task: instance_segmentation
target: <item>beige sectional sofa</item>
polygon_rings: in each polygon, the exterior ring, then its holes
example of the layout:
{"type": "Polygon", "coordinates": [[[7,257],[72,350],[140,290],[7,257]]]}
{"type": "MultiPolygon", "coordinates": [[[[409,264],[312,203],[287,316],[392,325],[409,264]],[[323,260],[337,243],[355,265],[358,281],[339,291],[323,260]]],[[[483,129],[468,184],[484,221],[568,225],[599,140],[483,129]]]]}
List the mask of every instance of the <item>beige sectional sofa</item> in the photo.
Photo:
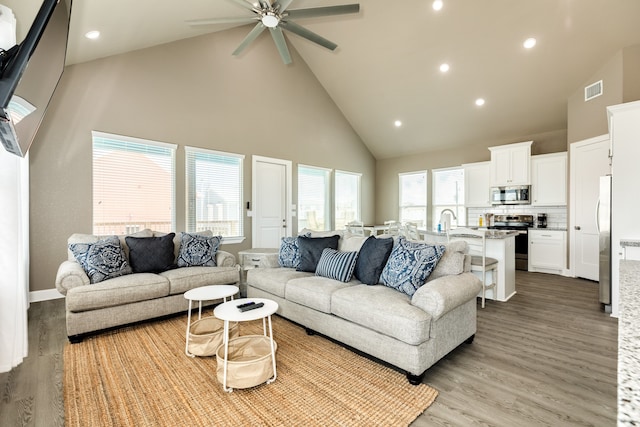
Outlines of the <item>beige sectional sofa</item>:
{"type": "MultiPolygon", "coordinates": [[[[206,285],[215,285],[236,284],[239,280],[239,270],[234,255],[219,249],[215,254],[216,266],[193,266],[173,268],[165,271],[154,273],[149,272],[125,274],[92,284],[89,276],[70,249],[67,260],[60,265],[56,278],[56,289],[66,297],[66,314],[67,334],[71,342],[79,342],[89,333],[184,311],[188,309],[188,302],[183,295],[187,290],[206,285]]],[[[100,241],[100,236],[81,234],[74,234],[68,240],[69,246],[76,244],[90,244],[100,241]]],[[[147,230],[129,236],[139,238],[164,236],[166,234],[147,230]]],[[[179,232],[173,239],[174,261],[178,256],[181,243],[181,236],[179,232]]],[[[126,241],[126,236],[118,236],[125,257],[129,258],[129,248],[126,241]]]]}
{"type": "MultiPolygon", "coordinates": [[[[279,303],[278,314],[306,327],[309,333],[317,332],[390,364],[406,372],[408,380],[413,384],[419,383],[427,369],[463,342],[472,342],[476,332],[476,297],[481,288],[481,281],[469,271],[470,261],[465,242],[452,242],[424,285],[418,288],[412,296],[382,284],[367,285],[354,278],[346,283],[309,272],[298,271],[294,268],[280,268],[276,254],[269,263],[273,268],[262,268],[250,270],[247,276],[247,292],[249,298],[269,298],[279,303]]],[[[336,232],[340,235],[339,251],[358,250],[364,238],[336,232]]],[[[320,236],[330,234],[325,232],[315,235],[320,236]]]]}

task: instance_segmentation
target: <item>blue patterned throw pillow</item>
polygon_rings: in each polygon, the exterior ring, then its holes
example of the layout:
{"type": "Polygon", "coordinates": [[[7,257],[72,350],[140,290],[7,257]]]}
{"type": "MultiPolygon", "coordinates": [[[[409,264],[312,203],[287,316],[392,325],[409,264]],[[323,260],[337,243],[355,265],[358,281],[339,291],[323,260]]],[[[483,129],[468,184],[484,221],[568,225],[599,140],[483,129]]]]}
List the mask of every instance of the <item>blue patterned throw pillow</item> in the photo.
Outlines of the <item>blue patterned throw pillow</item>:
{"type": "Polygon", "coordinates": [[[78,243],[69,245],[69,248],[88,276],[91,284],[94,284],[109,279],[132,273],[132,269],[127,260],[119,240],[117,236],[110,236],[93,243],[78,243]]]}
{"type": "Polygon", "coordinates": [[[445,245],[434,245],[409,241],[401,236],[394,247],[384,268],[380,278],[382,283],[387,286],[393,288],[410,296],[414,294],[417,289],[423,285],[430,274],[445,251],[445,245]]]}
{"type": "Polygon", "coordinates": [[[217,266],[216,259],[216,254],[220,245],[222,240],[222,236],[218,236],[210,237],[196,234],[192,234],[183,232],[181,235],[181,242],[177,264],[179,267],[202,266],[217,266]]]}
{"type": "Polygon", "coordinates": [[[325,248],[322,252],[320,259],[316,268],[315,275],[325,277],[343,282],[349,282],[351,279],[355,268],[358,252],[342,252],[329,248],[325,248]]]}
{"type": "MultiPolygon", "coordinates": [[[[298,243],[298,236],[292,237],[285,237],[281,239],[281,245],[279,251],[278,261],[280,266],[288,268],[295,268],[299,266],[300,260],[300,253],[298,243]]],[[[311,233],[306,233],[301,235],[308,238],[311,233]]]]}

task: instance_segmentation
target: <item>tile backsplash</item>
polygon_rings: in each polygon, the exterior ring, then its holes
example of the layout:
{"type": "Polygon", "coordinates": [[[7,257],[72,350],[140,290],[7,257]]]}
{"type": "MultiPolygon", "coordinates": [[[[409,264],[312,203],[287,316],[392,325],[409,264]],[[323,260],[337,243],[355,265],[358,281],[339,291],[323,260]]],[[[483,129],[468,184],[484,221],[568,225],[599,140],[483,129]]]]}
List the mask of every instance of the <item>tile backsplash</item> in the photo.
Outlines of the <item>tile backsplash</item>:
{"type": "Polygon", "coordinates": [[[478,218],[485,213],[502,214],[518,214],[533,215],[535,222],[539,213],[547,213],[547,228],[554,228],[567,229],[567,206],[545,206],[545,207],[526,205],[506,205],[487,208],[467,208],[468,226],[474,226],[478,225],[478,218]]]}

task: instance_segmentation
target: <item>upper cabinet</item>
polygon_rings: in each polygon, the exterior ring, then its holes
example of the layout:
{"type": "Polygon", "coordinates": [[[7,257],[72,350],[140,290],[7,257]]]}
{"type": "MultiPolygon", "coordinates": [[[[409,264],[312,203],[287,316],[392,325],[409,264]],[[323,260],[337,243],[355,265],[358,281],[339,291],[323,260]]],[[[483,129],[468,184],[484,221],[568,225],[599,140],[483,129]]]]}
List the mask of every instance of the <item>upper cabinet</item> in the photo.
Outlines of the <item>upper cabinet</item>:
{"type": "Polygon", "coordinates": [[[565,206],[567,202],[567,152],[531,156],[532,182],[532,197],[531,201],[533,206],[565,206]]]}
{"type": "Polygon", "coordinates": [[[488,160],[485,162],[481,162],[462,165],[464,169],[465,191],[465,207],[491,207],[490,196],[490,186],[491,164],[488,160]]]}
{"type": "Polygon", "coordinates": [[[531,149],[532,141],[525,142],[493,147],[489,147],[491,154],[491,165],[490,178],[491,186],[531,185],[530,165],[531,157],[531,149]]]}

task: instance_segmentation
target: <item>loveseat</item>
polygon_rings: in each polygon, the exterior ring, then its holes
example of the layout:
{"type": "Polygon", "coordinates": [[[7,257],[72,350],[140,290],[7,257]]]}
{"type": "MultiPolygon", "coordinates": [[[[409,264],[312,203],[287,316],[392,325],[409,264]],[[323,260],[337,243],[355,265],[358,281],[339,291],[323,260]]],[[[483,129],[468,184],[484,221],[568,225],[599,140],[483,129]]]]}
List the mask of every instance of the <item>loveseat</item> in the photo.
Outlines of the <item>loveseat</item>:
{"type": "Polygon", "coordinates": [[[56,289],[65,296],[67,336],[72,343],[79,342],[89,333],[188,310],[188,301],[183,297],[186,291],[200,286],[234,284],[239,282],[239,271],[234,255],[218,249],[221,239],[208,232],[195,234],[181,233],[161,233],[146,229],[128,236],[99,236],[74,233],[68,240],[68,259],[60,264],[56,278],[56,289]]]}
{"type": "Polygon", "coordinates": [[[402,237],[372,237],[355,236],[343,231],[316,233],[305,230],[302,236],[283,239],[279,255],[275,255],[267,264],[275,268],[261,268],[250,270],[247,276],[247,293],[249,298],[269,298],[279,303],[278,314],[306,327],[308,333],[319,333],[403,370],[411,384],[419,384],[427,369],[463,342],[471,343],[476,333],[476,297],[482,286],[480,280],[470,272],[470,258],[465,241],[452,242],[447,245],[431,245],[434,249],[428,249],[426,242],[410,241],[402,237]],[[402,282],[405,273],[425,276],[416,266],[403,270],[401,264],[407,261],[403,247],[417,248],[418,257],[437,258],[426,278],[415,277],[399,286],[394,282],[402,282]],[[338,235],[337,248],[330,251],[323,249],[320,258],[302,247],[309,241],[326,239],[330,235],[338,235]],[[326,274],[326,264],[334,267],[347,264],[345,253],[357,253],[353,276],[326,274]],[[393,247],[385,253],[370,250],[371,245],[380,247],[381,240],[393,247]],[[304,266],[306,258],[315,256],[318,263],[314,272],[313,264],[304,266]],[[335,257],[323,266],[322,259],[326,251],[335,257]]]}

